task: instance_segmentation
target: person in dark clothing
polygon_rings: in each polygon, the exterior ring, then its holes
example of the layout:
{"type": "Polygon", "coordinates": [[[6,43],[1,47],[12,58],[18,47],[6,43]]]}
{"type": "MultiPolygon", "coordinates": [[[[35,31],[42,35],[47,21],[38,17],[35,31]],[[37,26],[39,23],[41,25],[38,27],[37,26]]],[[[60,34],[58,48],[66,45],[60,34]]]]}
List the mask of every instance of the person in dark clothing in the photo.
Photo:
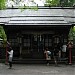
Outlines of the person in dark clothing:
{"type": "Polygon", "coordinates": [[[55,64],[56,66],[57,64],[57,59],[59,50],[58,49],[57,44],[55,44],[54,47],[53,52],[53,56],[55,64]]]}

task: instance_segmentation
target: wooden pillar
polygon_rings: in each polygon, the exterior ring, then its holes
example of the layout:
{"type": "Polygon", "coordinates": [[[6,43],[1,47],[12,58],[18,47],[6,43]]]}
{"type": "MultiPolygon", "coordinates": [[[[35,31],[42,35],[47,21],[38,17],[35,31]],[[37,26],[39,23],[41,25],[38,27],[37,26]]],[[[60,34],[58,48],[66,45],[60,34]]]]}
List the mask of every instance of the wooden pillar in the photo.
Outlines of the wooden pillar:
{"type": "Polygon", "coordinates": [[[20,58],[22,58],[21,53],[22,55],[22,37],[19,37],[19,41],[20,53],[20,58]]]}
{"type": "Polygon", "coordinates": [[[7,55],[8,47],[6,45],[6,59],[5,64],[8,64],[8,56],[7,55]]]}
{"type": "Polygon", "coordinates": [[[72,49],[70,47],[69,52],[69,64],[72,64],[72,49]]]}

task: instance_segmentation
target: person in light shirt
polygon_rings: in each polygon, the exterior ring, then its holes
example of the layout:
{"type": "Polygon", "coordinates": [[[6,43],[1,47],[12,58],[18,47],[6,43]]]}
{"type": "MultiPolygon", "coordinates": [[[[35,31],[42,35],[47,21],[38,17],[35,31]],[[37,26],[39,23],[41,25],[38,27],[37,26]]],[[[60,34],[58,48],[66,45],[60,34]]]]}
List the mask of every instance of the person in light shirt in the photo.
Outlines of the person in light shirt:
{"type": "Polygon", "coordinates": [[[47,60],[47,65],[49,65],[49,61],[51,60],[51,51],[47,50],[49,49],[47,47],[44,52],[46,60],[47,60]]]}
{"type": "Polygon", "coordinates": [[[13,49],[11,47],[9,51],[7,51],[9,55],[8,62],[9,60],[9,69],[13,68],[12,67],[12,63],[13,57],[13,49]]]}
{"type": "Polygon", "coordinates": [[[64,43],[62,47],[63,57],[66,57],[66,53],[67,45],[64,43]]]}

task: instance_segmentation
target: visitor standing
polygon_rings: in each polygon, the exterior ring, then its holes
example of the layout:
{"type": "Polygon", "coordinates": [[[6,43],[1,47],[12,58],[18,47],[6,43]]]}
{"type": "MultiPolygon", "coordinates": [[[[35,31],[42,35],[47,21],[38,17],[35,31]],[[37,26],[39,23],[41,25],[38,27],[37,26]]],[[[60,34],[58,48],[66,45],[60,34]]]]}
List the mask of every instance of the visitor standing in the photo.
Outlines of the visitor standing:
{"type": "Polygon", "coordinates": [[[49,61],[51,60],[51,51],[47,50],[49,49],[47,47],[44,52],[46,60],[47,60],[47,65],[49,65],[49,61]]]}
{"type": "Polygon", "coordinates": [[[13,68],[12,67],[12,63],[13,57],[13,49],[10,47],[9,51],[7,51],[9,55],[8,61],[9,63],[9,69],[13,68]]]}
{"type": "Polygon", "coordinates": [[[62,57],[65,58],[66,56],[66,52],[67,46],[65,42],[62,46],[62,57]]]}

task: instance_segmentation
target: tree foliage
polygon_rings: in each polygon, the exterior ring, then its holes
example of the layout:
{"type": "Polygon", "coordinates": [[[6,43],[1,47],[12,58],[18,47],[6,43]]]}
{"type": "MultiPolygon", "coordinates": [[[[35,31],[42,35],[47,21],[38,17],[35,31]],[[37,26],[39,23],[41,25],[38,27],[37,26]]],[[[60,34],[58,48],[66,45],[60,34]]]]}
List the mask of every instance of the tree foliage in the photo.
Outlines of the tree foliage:
{"type": "Polygon", "coordinates": [[[3,9],[7,8],[6,7],[5,4],[6,6],[6,0],[0,0],[0,10],[3,9]]]}
{"type": "Polygon", "coordinates": [[[73,6],[73,5],[75,2],[75,0],[46,0],[46,4],[47,2],[46,6],[58,6],[69,7],[73,6]]]}
{"type": "Polygon", "coordinates": [[[75,35],[75,27],[71,27],[69,33],[68,38],[69,40],[73,40],[73,38],[75,35]]]}
{"type": "Polygon", "coordinates": [[[0,26],[0,39],[3,39],[3,43],[6,43],[7,39],[7,37],[4,30],[3,26],[0,26]]]}
{"type": "MultiPolygon", "coordinates": [[[[75,5],[75,0],[46,0],[45,6],[51,6],[55,7],[58,6],[69,7],[73,7],[71,6],[75,5]]],[[[0,0],[0,10],[1,10],[6,8],[6,4],[7,0],[0,0]]],[[[29,6],[26,7],[24,6],[19,8],[25,8],[34,9],[38,9],[36,7],[38,6],[34,7],[36,6],[32,7],[27,7],[29,6]]],[[[34,0],[30,1],[35,3],[34,0]]],[[[16,0],[11,0],[14,1],[16,0]]],[[[20,1],[22,0],[18,0],[20,1]]]]}
{"type": "Polygon", "coordinates": [[[60,0],[46,0],[47,5],[45,6],[58,6],[60,2],[60,0]]]}
{"type": "Polygon", "coordinates": [[[72,40],[74,45],[75,45],[75,26],[74,26],[70,28],[68,36],[68,40],[72,40]]]}

